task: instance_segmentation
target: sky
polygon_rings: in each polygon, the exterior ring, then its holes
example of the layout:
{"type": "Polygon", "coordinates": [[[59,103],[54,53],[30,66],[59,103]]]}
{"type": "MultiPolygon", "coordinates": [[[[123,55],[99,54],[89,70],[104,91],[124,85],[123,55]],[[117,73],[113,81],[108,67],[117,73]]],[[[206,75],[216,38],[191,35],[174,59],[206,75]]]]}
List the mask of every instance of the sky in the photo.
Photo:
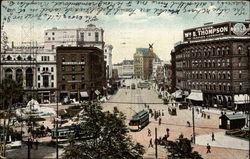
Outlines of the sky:
{"type": "MultiPolygon", "coordinates": [[[[148,43],[153,44],[154,52],[163,60],[169,61],[171,58],[170,53],[176,43],[183,40],[183,30],[190,28],[202,26],[206,23],[210,22],[217,23],[231,21],[243,22],[249,18],[249,2],[245,1],[203,1],[198,1],[191,3],[187,1],[176,1],[141,1],[141,4],[136,1],[104,1],[103,5],[95,1],[88,1],[92,4],[83,3],[75,4],[64,3],[59,5],[59,1],[34,1],[38,3],[28,4],[29,1],[24,2],[20,1],[13,1],[11,2],[3,1],[1,8],[2,12],[1,21],[2,31],[6,32],[8,37],[8,41],[18,43],[31,40],[43,43],[44,30],[54,27],[61,28],[74,28],[85,27],[90,23],[104,29],[104,38],[105,44],[111,44],[113,47],[113,63],[118,63],[125,59],[133,59],[136,48],[148,48],[148,43]],[[69,16],[81,16],[85,18],[79,19],[75,18],[71,19],[66,18],[69,16]],[[37,15],[42,15],[38,20],[37,15]],[[88,21],[90,17],[92,17],[92,21],[88,21]],[[30,14],[35,17],[29,18],[30,14]],[[116,9],[120,10],[115,14],[116,9]],[[82,10],[75,10],[77,8],[82,10]],[[109,13],[106,12],[110,9],[109,13]],[[57,11],[55,8],[59,8],[57,11]]],[[[65,1],[68,2],[77,2],[75,1],[65,1]]]]}

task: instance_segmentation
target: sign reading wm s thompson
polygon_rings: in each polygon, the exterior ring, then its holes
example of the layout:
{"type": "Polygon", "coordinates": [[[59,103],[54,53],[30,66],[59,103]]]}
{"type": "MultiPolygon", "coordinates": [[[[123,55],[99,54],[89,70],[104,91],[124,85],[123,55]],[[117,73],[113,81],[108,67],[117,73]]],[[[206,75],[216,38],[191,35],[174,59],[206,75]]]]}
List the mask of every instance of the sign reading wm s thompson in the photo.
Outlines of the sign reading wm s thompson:
{"type": "Polygon", "coordinates": [[[229,36],[233,35],[234,36],[250,36],[250,23],[232,22],[225,22],[227,23],[222,23],[200,27],[184,30],[183,34],[184,38],[184,41],[195,40],[213,38],[218,37],[229,36]]]}

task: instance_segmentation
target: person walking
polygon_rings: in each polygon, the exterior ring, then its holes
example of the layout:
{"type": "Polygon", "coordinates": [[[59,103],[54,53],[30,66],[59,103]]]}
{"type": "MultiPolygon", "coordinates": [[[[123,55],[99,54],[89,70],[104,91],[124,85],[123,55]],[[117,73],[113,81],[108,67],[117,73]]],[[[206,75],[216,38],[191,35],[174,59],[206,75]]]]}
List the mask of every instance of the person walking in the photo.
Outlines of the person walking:
{"type": "Polygon", "coordinates": [[[212,141],[215,141],[215,137],[213,131],[212,134],[212,141]]]}
{"type": "Polygon", "coordinates": [[[211,147],[207,142],[207,153],[211,153],[211,147]]]}
{"type": "Polygon", "coordinates": [[[149,147],[152,147],[153,148],[152,138],[151,138],[149,143],[149,147]]]}
{"type": "Polygon", "coordinates": [[[37,139],[36,138],[35,147],[36,145],[36,150],[38,150],[38,144],[39,144],[37,139]]]}
{"type": "Polygon", "coordinates": [[[159,119],[159,125],[161,125],[161,116],[159,119]]]}
{"type": "Polygon", "coordinates": [[[148,127],[148,136],[151,136],[151,131],[148,127]]]}

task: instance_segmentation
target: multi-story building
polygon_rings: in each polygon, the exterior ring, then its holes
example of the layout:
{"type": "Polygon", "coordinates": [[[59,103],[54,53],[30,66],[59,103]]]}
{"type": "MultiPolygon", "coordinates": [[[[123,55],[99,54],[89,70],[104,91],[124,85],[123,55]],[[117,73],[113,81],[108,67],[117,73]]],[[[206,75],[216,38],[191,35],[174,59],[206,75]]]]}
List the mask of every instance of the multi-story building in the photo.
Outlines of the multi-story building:
{"type": "Polygon", "coordinates": [[[104,61],[106,61],[106,77],[107,79],[111,79],[112,77],[112,66],[113,68],[112,61],[112,52],[113,46],[111,45],[105,45],[104,48],[104,61]]]}
{"type": "Polygon", "coordinates": [[[96,47],[57,47],[57,75],[58,89],[58,93],[60,97],[60,101],[67,97],[76,101],[81,100],[81,97],[87,97],[90,99],[96,99],[101,95],[105,95],[104,89],[106,85],[106,76],[105,72],[106,68],[105,67],[106,65],[104,61],[104,55],[103,50],[96,47]]]}
{"type": "Polygon", "coordinates": [[[167,62],[169,63],[166,62],[163,67],[164,67],[164,81],[165,89],[166,89],[170,92],[171,91],[171,87],[172,75],[172,67],[171,63],[167,62]]]}
{"type": "Polygon", "coordinates": [[[11,49],[4,51],[1,57],[1,81],[5,78],[9,78],[23,83],[24,90],[28,93],[28,92],[32,93],[36,92],[39,97],[38,101],[42,103],[46,103],[55,102],[56,78],[56,64],[55,53],[51,52],[44,52],[44,46],[13,46],[11,49]]]}
{"type": "Polygon", "coordinates": [[[179,88],[185,90],[197,89],[202,91],[204,100],[203,103],[208,106],[220,105],[226,107],[234,107],[237,105],[239,106],[247,100],[249,104],[249,99],[250,81],[250,31],[249,33],[250,23],[228,22],[223,23],[184,30],[184,42],[177,45],[171,53],[173,70],[172,85],[173,88],[179,88]]]}
{"type": "Polygon", "coordinates": [[[128,78],[132,78],[134,74],[134,61],[132,60],[123,60],[122,65],[122,71],[123,77],[128,78]]]}
{"type": "Polygon", "coordinates": [[[148,48],[138,48],[136,49],[136,53],[134,55],[134,74],[136,78],[140,78],[145,80],[149,80],[152,76],[153,70],[153,60],[156,56],[157,55],[153,52],[153,48],[151,46],[148,50],[148,48]]]}
{"type": "Polygon", "coordinates": [[[122,78],[123,74],[123,67],[122,63],[116,63],[118,64],[114,64],[113,67],[114,70],[118,70],[117,71],[118,78],[122,78]]]}
{"type": "Polygon", "coordinates": [[[155,80],[157,75],[156,72],[159,66],[160,68],[162,65],[162,60],[157,56],[153,59],[152,66],[153,66],[152,79],[155,80]]]}
{"type": "Polygon", "coordinates": [[[89,24],[86,28],[67,29],[63,29],[54,27],[55,28],[45,30],[44,34],[44,48],[47,50],[51,50],[56,51],[56,47],[61,46],[71,46],[90,47],[98,47],[98,48],[103,50],[104,49],[104,45],[103,36],[104,31],[102,28],[98,28],[94,25],[93,24],[89,24]]]}

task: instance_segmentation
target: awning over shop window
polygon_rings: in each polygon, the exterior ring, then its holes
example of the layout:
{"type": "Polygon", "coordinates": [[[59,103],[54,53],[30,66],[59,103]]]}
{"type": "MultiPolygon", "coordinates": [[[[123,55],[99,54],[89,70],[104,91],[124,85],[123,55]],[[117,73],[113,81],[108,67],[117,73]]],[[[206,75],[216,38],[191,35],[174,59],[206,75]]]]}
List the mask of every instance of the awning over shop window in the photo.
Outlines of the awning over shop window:
{"type": "Polygon", "coordinates": [[[234,95],[234,103],[237,104],[241,104],[250,103],[250,98],[248,94],[240,94],[238,95],[234,95]]]}
{"type": "Polygon", "coordinates": [[[80,92],[81,97],[89,97],[87,92],[80,92]]]}
{"type": "Polygon", "coordinates": [[[177,90],[177,91],[171,94],[174,98],[182,98],[182,91],[181,90],[177,90]]]}
{"type": "Polygon", "coordinates": [[[100,93],[97,89],[95,92],[96,95],[100,95],[100,93]]]}
{"type": "Polygon", "coordinates": [[[201,90],[191,90],[191,92],[189,96],[188,95],[187,99],[197,101],[203,101],[203,92],[202,94],[201,90]]]}

